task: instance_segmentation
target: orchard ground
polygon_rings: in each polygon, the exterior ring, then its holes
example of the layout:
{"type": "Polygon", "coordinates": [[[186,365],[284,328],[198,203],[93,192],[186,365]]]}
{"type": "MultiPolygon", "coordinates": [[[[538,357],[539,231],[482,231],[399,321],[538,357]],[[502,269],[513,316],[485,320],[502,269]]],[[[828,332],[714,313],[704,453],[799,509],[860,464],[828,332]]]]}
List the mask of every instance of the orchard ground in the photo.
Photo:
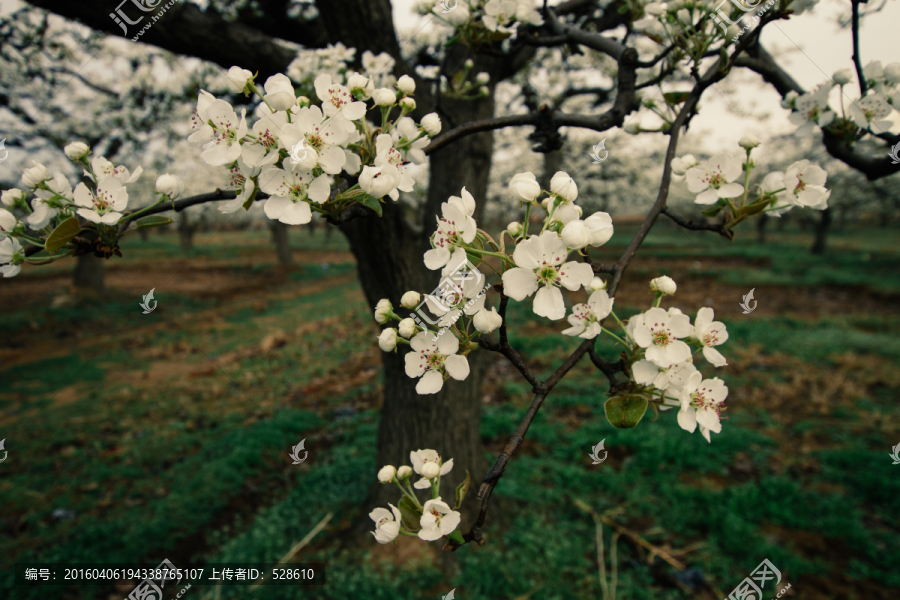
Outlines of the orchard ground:
{"type": "MultiPolygon", "coordinates": [[[[376,327],[356,279],[355,266],[342,237],[291,228],[296,268],[278,268],[267,231],[200,233],[190,255],[182,254],[175,233],[123,241],[124,258],[108,261],[104,298],[70,296],[71,259],[0,283],[0,434],[10,455],[0,469],[0,596],[12,599],[121,599],[135,585],[26,588],[12,586],[12,564],[29,561],[68,562],[276,562],[331,511],[335,518],[292,560],[327,563],[327,584],[319,587],[193,587],[185,597],[200,599],[364,598],[368,600],[438,598],[455,588],[457,598],[549,599],[600,598],[594,523],[574,502],[579,499],[688,568],[680,572],[626,535],[618,537],[618,599],[722,599],[766,557],[781,571],[788,598],[894,600],[900,596],[900,471],[887,454],[900,440],[900,278],[896,230],[851,225],[831,235],[825,255],[809,254],[810,237],[789,227],[758,245],[754,230],[743,230],[735,242],[659,224],[627,272],[615,305],[627,315],[649,303],[648,279],[667,273],[680,285],[675,298],[663,302],[693,315],[700,306],[711,306],[729,329],[727,419],[711,444],[678,428],[673,411],[647,416],[634,430],[615,430],[603,416],[606,380],[585,358],[550,396],[496,490],[482,548],[467,546],[445,559],[439,546],[405,538],[386,546],[352,537],[377,468],[374,458],[382,379],[376,327]],[[290,448],[305,437],[309,459],[292,466],[290,448]],[[589,451],[602,438],[609,453],[606,462],[592,466],[589,451]],[[145,316],[137,303],[153,287],[158,307],[145,316]],[[737,304],[753,287],[757,308],[746,316],[737,304]]],[[[481,433],[486,461],[496,457],[530,400],[530,388],[501,357],[495,357],[484,391],[481,433]]],[[[511,303],[512,342],[545,375],[580,342],[558,334],[565,326],[534,317],[529,303],[511,303]]],[[[596,253],[601,261],[614,261],[634,231],[621,225],[612,241],[596,253]]],[[[607,359],[615,356],[605,336],[597,344],[607,359]]],[[[611,549],[611,529],[604,527],[607,559],[611,549]]]]}

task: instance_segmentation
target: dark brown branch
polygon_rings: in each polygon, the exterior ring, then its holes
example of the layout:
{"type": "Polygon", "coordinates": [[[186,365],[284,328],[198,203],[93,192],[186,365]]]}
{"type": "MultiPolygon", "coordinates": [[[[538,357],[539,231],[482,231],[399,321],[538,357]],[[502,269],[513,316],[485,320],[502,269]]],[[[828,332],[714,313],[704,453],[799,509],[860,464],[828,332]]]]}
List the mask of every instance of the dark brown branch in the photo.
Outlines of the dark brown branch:
{"type": "MultiPolygon", "coordinates": [[[[823,144],[830,155],[862,173],[872,181],[900,172],[900,164],[893,164],[884,155],[870,156],[862,153],[855,147],[825,128],[823,132],[823,144]]],[[[734,65],[747,68],[755,72],[776,89],[783,98],[791,91],[801,95],[806,92],[790,75],[779,66],[771,55],[759,44],[748,49],[748,54],[737,58],[734,65]]],[[[876,136],[890,144],[900,143],[900,136],[887,133],[876,136]]]]}
{"type": "Polygon", "coordinates": [[[621,359],[614,363],[608,363],[598,356],[593,345],[587,351],[592,362],[607,378],[609,382],[611,392],[615,391],[620,385],[615,376],[619,372],[625,373],[625,363],[621,359]]]}
{"type": "Polygon", "coordinates": [[[595,33],[587,32],[577,27],[560,22],[552,8],[547,10],[548,18],[545,23],[556,37],[564,36],[569,41],[598,51],[610,56],[618,61],[628,49],[626,46],[611,38],[595,33]]]}
{"type": "Polygon", "coordinates": [[[684,218],[671,211],[667,206],[660,212],[668,217],[674,222],[685,229],[705,231],[713,231],[732,241],[734,238],[734,232],[726,228],[723,223],[719,223],[699,222],[684,218]]]}
{"type": "Polygon", "coordinates": [[[501,299],[498,313],[503,320],[499,329],[500,343],[493,342],[483,336],[477,341],[482,348],[501,354],[506,357],[532,386],[535,393],[540,391],[542,384],[527,365],[522,357],[509,343],[507,333],[506,311],[509,299],[502,291],[502,285],[495,286],[500,293],[501,299]]]}
{"type": "Polygon", "coordinates": [[[863,70],[859,48],[859,6],[860,0],[851,0],[852,10],[852,17],[851,26],[853,45],[853,53],[852,57],[855,67],[857,73],[861,97],[865,96],[868,88],[868,84],[863,70]]]}

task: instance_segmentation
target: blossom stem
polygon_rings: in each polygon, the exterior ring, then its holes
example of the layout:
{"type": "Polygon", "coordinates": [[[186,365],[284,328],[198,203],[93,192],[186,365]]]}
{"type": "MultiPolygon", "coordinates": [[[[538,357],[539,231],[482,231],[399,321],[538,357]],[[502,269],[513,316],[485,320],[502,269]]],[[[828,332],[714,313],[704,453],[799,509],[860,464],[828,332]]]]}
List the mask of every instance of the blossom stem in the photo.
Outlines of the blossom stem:
{"type": "Polygon", "coordinates": [[[405,489],[400,481],[395,476],[394,481],[401,490],[404,495],[409,497],[420,509],[421,505],[416,497],[405,489]]]}
{"type": "Polygon", "coordinates": [[[660,293],[662,292],[657,292],[656,298],[655,299],[653,305],[654,308],[658,308],[661,302],[662,297],[666,294],[660,293]]]}
{"type": "Polygon", "coordinates": [[[483,250],[479,250],[474,248],[466,248],[466,251],[469,252],[480,255],[484,255],[497,257],[502,259],[506,263],[511,266],[515,265],[513,262],[507,255],[496,252],[492,252],[483,250]]]}
{"type": "Polygon", "coordinates": [[[627,329],[617,315],[612,311],[610,314],[622,329],[625,334],[626,338],[634,344],[634,341],[628,333],[627,329]]]}
{"type": "Polygon", "coordinates": [[[603,327],[601,327],[602,331],[608,334],[618,341],[620,343],[627,348],[629,345],[618,336],[613,333],[609,330],[603,327]]]}
{"type": "Polygon", "coordinates": [[[747,159],[745,166],[744,193],[741,202],[741,207],[745,206],[749,191],[749,184],[750,174],[752,169],[750,157],[752,149],[748,148],[746,151],[747,159]]]}
{"type": "Polygon", "coordinates": [[[532,203],[529,202],[526,207],[525,219],[523,225],[522,239],[527,239],[528,233],[528,229],[530,221],[530,214],[532,206],[532,203]]]}

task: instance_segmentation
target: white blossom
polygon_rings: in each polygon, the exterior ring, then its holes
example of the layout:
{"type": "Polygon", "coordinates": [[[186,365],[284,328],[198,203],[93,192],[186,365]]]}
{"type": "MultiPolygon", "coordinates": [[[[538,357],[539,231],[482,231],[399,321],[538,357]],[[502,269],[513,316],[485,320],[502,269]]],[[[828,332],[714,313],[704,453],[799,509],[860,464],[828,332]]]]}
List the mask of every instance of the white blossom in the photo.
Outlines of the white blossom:
{"type": "Polygon", "coordinates": [[[827,202],[831,192],[824,187],[827,177],[827,172],[817,165],[813,164],[808,160],[801,160],[790,165],[783,179],[784,195],[779,197],[787,197],[791,203],[801,206],[821,210],[827,207],[827,202]]]}
{"type": "Polygon", "coordinates": [[[875,92],[871,92],[866,96],[849,105],[848,112],[851,119],[861,128],[868,128],[871,126],[876,133],[881,133],[890,130],[892,122],[886,118],[891,115],[892,109],[891,105],[875,92]]]}
{"type": "Polygon", "coordinates": [[[260,173],[259,180],[260,189],[271,196],[264,203],[264,212],[268,218],[292,225],[310,223],[312,213],[309,201],[321,204],[328,200],[330,192],[330,178],[325,174],[315,177],[311,171],[303,170],[287,170],[276,167],[270,167],[260,173]]]}
{"type": "Polygon", "coordinates": [[[680,396],[681,406],[677,418],[679,425],[688,432],[693,432],[699,426],[702,435],[710,442],[710,432],[721,433],[720,415],[724,408],[722,404],[728,394],[728,389],[719,378],[702,380],[702,375],[698,372],[694,372],[688,379],[680,396]]]}
{"type": "Polygon", "coordinates": [[[268,78],[263,86],[266,93],[263,97],[265,101],[273,110],[280,111],[287,111],[297,103],[294,89],[289,78],[285,75],[279,73],[268,78]]]}
{"type": "Polygon", "coordinates": [[[17,219],[11,212],[5,209],[0,209],[0,239],[5,239],[13,230],[17,224],[17,219]]]}
{"type": "Polygon", "coordinates": [[[744,190],[743,185],[733,182],[743,174],[742,160],[727,153],[720,153],[707,161],[687,170],[686,179],[689,190],[693,193],[698,193],[694,203],[701,204],[714,204],[720,198],[733,198],[742,194],[744,190]]]}
{"type": "Polygon", "coordinates": [[[397,87],[402,93],[407,94],[413,94],[416,88],[416,84],[414,79],[408,75],[402,75],[397,82],[397,87]]]}
{"type": "Polygon", "coordinates": [[[21,263],[24,259],[24,252],[20,243],[16,238],[9,237],[0,240],[0,271],[4,278],[10,278],[16,276],[21,270],[21,263]]]}
{"type": "Polygon", "coordinates": [[[611,313],[615,298],[610,298],[605,290],[598,290],[591,294],[587,303],[578,304],[573,307],[572,313],[567,319],[571,327],[561,332],[565,336],[578,336],[585,339],[593,339],[602,332],[600,322],[611,313]]]}
{"type": "Polygon", "coordinates": [[[689,345],[677,338],[685,338],[693,333],[688,316],[681,314],[675,314],[671,315],[661,308],[652,308],[643,314],[641,322],[637,323],[631,336],[639,346],[646,349],[646,358],[663,368],[687,361],[691,356],[691,351],[689,345]]]}
{"type": "Polygon", "coordinates": [[[583,221],[577,220],[573,220],[564,226],[560,234],[567,247],[574,250],[580,250],[589,244],[591,240],[591,233],[587,226],[583,221]]]}
{"type": "Polygon", "coordinates": [[[834,73],[832,79],[836,85],[845,85],[853,81],[853,74],[851,69],[846,68],[838,70],[834,73]]]}
{"type": "Polygon", "coordinates": [[[401,515],[398,509],[394,506],[389,504],[391,511],[383,508],[375,508],[368,516],[375,522],[376,530],[371,532],[377,541],[381,544],[386,544],[394,540],[399,534],[401,523],[401,515]]]}
{"type": "Polygon", "coordinates": [[[106,178],[98,183],[96,192],[91,191],[84,183],[79,183],[74,190],[74,203],[80,207],[77,211],[78,215],[92,222],[110,225],[116,224],[122,216],[122,212],[127,208],[128,200],[128,194],[120,179],[106,178]]]}
{"type": "Polygon", "coordinates": [[[443,476],[450,472],[453,467],[453,458],[444,463],[438,453],[432,449],[422,449],[410,452],[410,459],[413,469],[417,474],[422,475],[422,479],[416,482],[413,487],[417,489],[428,489],[431,485],[428,480],[443,476]]]}
{"type": "Polygon", "coordinates": [[[677,289],[676,283],[667,275],[652,279],[650,283],[651,290],[668,295],[674,295],[677,289]]]}
{"type": "Polygon", "coordinates": [[[332,83],[332,77],[328,74],[321,74],[314,82],[316,93],[322,102],[322,110],[326,116],[331,117],[339,114],[350,121],[354,121],[364,118],[366,111],[366,106],[364,102],[356,101],[347,87],[337,83],[332,83]]]}
{"type": "Polygon", "coordinates": [[[23,186],[29,189],[33,189],[40,185],[44,181],[50,178],[49,170],[45,166],[34,161],[32,161],[33,167],[30,167],[23,170],[23,174],[21,180],[23,186]]]}
{"type": "Polygon", "coordinates": [[[450,509],[449,505],[443,502],[440,497],[426,502],[423,508],[423,514],[420,520],[420,524],[421,528],[417,535],[421,539],[427,541],[433,541],[439,539],[443,536],[451,534],[459,524],[461,518],[459,513],[450,509]]]}
{"type": "Polygon", "coordinates": [[[724,324],[714,320],[714,312],[712,308],[704,307],[698,311],[694,326],[694,337],[698,339],[703,348],[703,354],[706,359],[717,368],[728,365],[726,359],[715,347],[720,345],[728,340],[728,333],[724,324]]]}
{"type": "Polygon", "coordinates": [[[507,270],[502,276],[504,293],[519,302],[536,292],[533,307],[535,313],[553,320],[562,319],[566,313],[564,301],[558,285],[574,291],[589,283],[593,276],[593,271],[590,265],[573,261],[564,263],[569,251],[564,243],[555,232],[547,231],[539,236],[532,236],[517,245],[512,257],[517,267],[507,270]]]}
{"type": "Polygon", "coordinates": [[[466,357],[457,354],[459,347],[459,340],[453,335],[449,333],[438,336],[437,342],[433,341],[434,333],[424,331],[417,334],[410,340],[411,351],[405,355],[406,373],[411,378],[421,378],[416,387],[416,391],[420,394],[430,394],[437,393],[442,388],[445,374],[457,380],[464,380],[470,374],[469,365],[466,357]]]}
{"type": "Polygon", "coordinates": [[[16,188],[11,188],[7,190],[4,190],[0,196],[0,202],[7,207],[12,207],[24,203],[26,198],[26,194],[23,190],[16,188]]]}
{"type": "Polygon", "coordinates": [[[455,267],[465,260],[464,251],[460,245],[470,243],[475,239],[477,232],[477,225],[466,206],[466,200],[471,199],[474,204],[471,194],[463,187],[462,197],[451,197],[447,202],[442,204],[442,218],[437,219],[438,226],[437,230],[432,236],[432,243],[434,248],[424,253],[424,261],[427,268],[434,270],[441,268],[450,263],[455,267]]]}
{"type": "Polygon", "coordinates": [[[793,107],[797,110],[788,117],[790,122],[798,126],[796,134],[802,136],[811,135],[815,130],[815,126],[825,127],[833,121],[835,115],[828,107],[828,95],[830,90],[827,86],[823,86],[812,92],[801,95],[794,100],[793,107]]]}

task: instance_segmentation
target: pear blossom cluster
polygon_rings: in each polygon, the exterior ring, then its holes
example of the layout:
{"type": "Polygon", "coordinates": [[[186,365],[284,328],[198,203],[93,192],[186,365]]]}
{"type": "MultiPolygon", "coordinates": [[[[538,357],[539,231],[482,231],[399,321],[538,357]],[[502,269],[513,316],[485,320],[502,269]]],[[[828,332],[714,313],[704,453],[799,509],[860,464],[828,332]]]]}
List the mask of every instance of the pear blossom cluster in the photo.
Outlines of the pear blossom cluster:
{"type": "Polygon", "coordinates": [[[535,314],[558,322],[568,314],[562,289],[574,292],[584,289],[591,293],[586,302],[574,306],[565,335],[593,338],[599,333],[598,324],[610,313],[613,301],[608,296],[603,281],[595,277],[591,265],[577,259],[588,246],[600,247],[613,236],[612,218],[605,212],[596,212],[585,218],[581,207],[577,205],[578,185],[566,172],[557,172],[550,181],[550,190],[542,190],[534,174],[528,172],[515,175],[509,183],[509,194],[525,211],[524,224],[513,222],[498,236],[499,242],[479,228],[475,220],[476,200],[465,188],[442,204],[430,242],[432,247],[423,256],[425,267],[441,273],[441,281],[431,295],[409,290],[400,300],[400,306],[416,313],[406,316],[396,315],[391,300],[383,299],[375,306],[375,321],[380,324],[397,321],[397,326],[384,329],[378,337],[379,346],[386,352],[397,351],[398,345],[409,345],[411,351],[405,355],[407,376],[419,380],[415,388],[419,394],[436,394],[449,379],[464,380],[469,374],[468,354],[479,348],[478,337],[489,334],[503,325],[503,319],[496,308],[487,305],[485,292],[490,288],[482,269],[491,270],[501,277],[503,293],[514,301],[530,303],[535,314]],[[539,232],[528,232],[532,211],[545,213],[539,232]],[[516,245],[510,253],[506,248],[507,237],[516,245]]]}
{"type": "Polygon", "coordinates": [[[380,483],[397,485],[403,494],[398,506],[388,504],[390,510],[380,507],[373,510],[369,516],[375,524],[375,531],[371,532],[379,544],[386,544],[393,541],[401,534],[416,537],[424,541],[434,541],[446,536],[459,542],[464,541],[458,530],[460,518],[459,508],[468,486],[469,478],[457,488],[455,508],[451,508],[439,495],[440,479],[453,469],[453,459],[443,462],[438,453],[430,448],[410,452],[411,467],[406,465],[396,468],[392,465],[386,465],[379,470],[377,476],[380,483]],[[423,504],[417,496],[415,490],[431,490],[431,498],[423,504]],[[410,482],[415,474],[421,477],[414,483],[410,482]]]}
{"type": "Polygon", "coordinates": [[[469,39],[497,39],[516,38],[520,24],[541,26],[544,22],[535,0],[446,0],[421,0],[417,6],[419,14],[432,14],[452,26],[463,30],[469,39]]]}
{"type": "Polygon", "coordinates": [[[726,215],[726,226],[730,227],[751,216],[763,213],[778,217],[796,207],[823,210],[827,207],[831,191],[826,188],[827,172],[819,166],[807,160],[798,161],[790,165],[785,172],[775,171],[768,174],[755,187],[755,193],[751,199],[750,177],[756,165],[751,156],[752,150],[761,144],[756,138],[747,135],[738,142],[745,151],[744,157],[727,152],[722,152],[702,162],[689,154],[672,160],[673,179],[684,181],[691,192],[696,194],[695,203],[702,205],[714,205],[702,212],[709,217],[723,210],[726,215]]]}
{"type": "MultiPolygon", "coordinates": [[[[227,72],[232,91],[258,95],[261,99],[248,123],[246,108],[237,113],[232,105],[201,89],[192,123],[193,132],[189,139],[200,146],[200,156],[207,164],[229,168],[237,198],[218,207],[227,214],[250,206],[260,191],[268,195],[263,208],[267,217],[288,224],[309,224],[313,212],[335,215],[348,206],[359,203],[374,207],[386,197],[398,201],[400,192],[413,192],[415,182],[409,172],[412,163],[423,163],[426,159],[423,149],[441,130],[440,118],[433,112],[417,123],[406,115],[415,109],[415,80],[405,75],[395,81],[390,72],[394,61],[387,55],[364,54],[363,65],[371,76],[345,71],[344,64],[353,58],[354,50],[334,45],[323,54],[315,54],[316,60],[329,59],[333,72],[319,73],[311,83],[317,102],[298,94],[290,77],[279,73],[268,78],[260,90],[252,73],[235,66],[227,72]],[[380,112],[380,124],[365,119],[370,110],[380,112]]],[[[307,70],[318,65],[300,56],[289,70],[295,78],[307,80],[307,70]]]]}
{"type": "MultiPolygon", "coordinates": [[[[0,272],[5,278],[17,275],[21,270],[21,265],[28,261],[23,244],[46,249],[46,253],[35,255],[34,261],[44,263],[72,254],[76,248],[68,243],[85,227],[97,232],[97,250],[100,254],[116,252],[119,233],[116,227],[126,215],[129,199],[127,185],[137,181],[143,170],[140,165],[133,171],[122,165],[116,165],[103,156],[91,156],[91,149],[82,142],[75,141],[65,146],[64,152],[71,161],[83,169],[83,181],[73,187],[64,173],[57,171],[52,174],[45,165],[32,161],[32,166],[24,169],[19,187],[5,190],[0,195],[0,272]],[[51,247],[46,247],[48,240],[58,227],[74,217],[75,226],[66,228],[65,240],[58,234],[51,247]]],[[[176,176],[165,174],[157,178],[156,191],[160,196],[156,204],[177,198],[184,191],[184,183],[176,176]]],[[[139,215],[144,209],[127,215],[130,220],[139,215]]]]}
{"type": "Polygon", "coordinates": [[[674,295],[677,285],[670,277],[662,276],[651,281],[650,286],[656,297],[651,308],[632,317],[625,324],[616,317],[625,337],[616,337],[617,342],[625,347],[624,353],[631,381],[631,396],[642,396],[656,409],[663,410],[678,407],[677,421],[680,427],[691,433],[698,429],[707,441],[711,441],[710,432],[721,433],[721,415],[727,408],[723,405],[729,390],[719,377],[705,378],[694,364],[694,359],[700,355],[716,369],[727,365],[727,360],[717,348],[729,340],[725,324],[715,320],[714,309],[707,307],[699,309],[693,324],[688,316],[676,307],[664,309],[659,306],[663,297],[674,295]]]}
{"type": "Polygon", "coordinates": [[[783,99],[782,107],[791,110],[790,122],[797,126],[796,134],[802,136],[812,135],[818,128],[826,128],[852,142],[856,140],[860,131],[878,134],[890,130],[897,119],[896,111],[900,110],[900,61],[883,66],[882,61],[872,61],[862,69],[867,89],[866,95],[848,102],[845,97],[855,89],[856,74],[851,68],[844,68],[834,73],[831,79],[822,83],[813,90],[801,95],[791,90],[783,99]],[[839,96],[840,114],[830,107],[830,98],[836,89],[839,96]]]}

